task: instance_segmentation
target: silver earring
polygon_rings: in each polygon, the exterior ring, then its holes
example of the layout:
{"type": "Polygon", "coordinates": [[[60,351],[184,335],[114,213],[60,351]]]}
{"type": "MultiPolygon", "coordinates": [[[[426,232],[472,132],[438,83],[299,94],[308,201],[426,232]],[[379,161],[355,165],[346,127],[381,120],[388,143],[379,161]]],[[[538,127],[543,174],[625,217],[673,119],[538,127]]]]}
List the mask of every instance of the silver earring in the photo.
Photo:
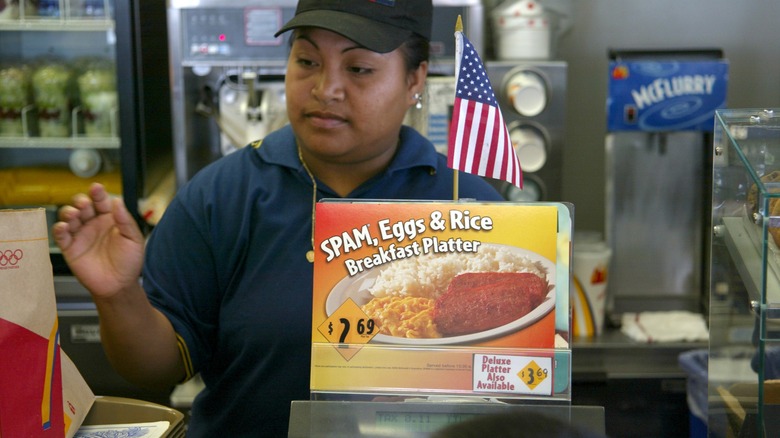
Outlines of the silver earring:
{"type": "Polygon", "coordinates": [[[422,97],[420,93],[415,93],[414,96],[413,96],[416,102],[415,104],[415,108],[419,110],[422,109],[422,97]]]}

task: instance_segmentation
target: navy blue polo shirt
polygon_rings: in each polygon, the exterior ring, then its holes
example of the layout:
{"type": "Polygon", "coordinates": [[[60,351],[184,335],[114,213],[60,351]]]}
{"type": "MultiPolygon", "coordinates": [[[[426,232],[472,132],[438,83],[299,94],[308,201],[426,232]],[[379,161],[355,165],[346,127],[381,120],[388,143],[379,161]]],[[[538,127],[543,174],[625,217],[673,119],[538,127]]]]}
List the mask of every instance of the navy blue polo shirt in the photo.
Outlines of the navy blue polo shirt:
{"type": "MultiPolygon", "coordinates": [[[[311,249],[312,184],[299,159],[290,125],[268,135],[260,145],[247,146],[207,166],[181,188],[148,241],[142,281],[153,305],[167,315],[178,335],[189,375],[200,372],[207,388],[194,401],[187,436],[201,437],[262,435],[287,436],[291,400],[309,400],[312,287],[313,268],[304,255],[311,249]]],[[[400,148],[388,168],[350,193],[347,198],[370,199],[452,200],[453,171],[447,167],[446,158],[435,151],[431,143],[411,128],[402,127],[400,148]]],[[[495,189],[478,176],[459,174],[460,197],[487,201],[502,199],[495,189]]],[[[318,181],[318,199],[339,197],[330,188],[318,181]]]]}

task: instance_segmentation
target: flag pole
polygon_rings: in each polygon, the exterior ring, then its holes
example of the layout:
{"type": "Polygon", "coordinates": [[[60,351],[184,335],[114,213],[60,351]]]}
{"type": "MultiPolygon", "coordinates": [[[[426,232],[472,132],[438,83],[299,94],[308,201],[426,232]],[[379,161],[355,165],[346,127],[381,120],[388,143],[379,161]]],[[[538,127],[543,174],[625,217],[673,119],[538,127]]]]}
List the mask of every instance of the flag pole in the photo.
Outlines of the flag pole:
{"type": "MultiPolygon", "coordinates": [[[[453,169],[453,201],[457,201],[459,198],[459,173],[457,169],[453,169]]],[[[454,75],[456,82],[459,74],[460,55],[456,47],[456,58],[454,75]]],[[[463,32],[463,27],[461,15],[459,14],[457,17],[455,28],[455,33],[463,32]]],[[[457,37],[456,40],[457,43],[457,37]]]]}

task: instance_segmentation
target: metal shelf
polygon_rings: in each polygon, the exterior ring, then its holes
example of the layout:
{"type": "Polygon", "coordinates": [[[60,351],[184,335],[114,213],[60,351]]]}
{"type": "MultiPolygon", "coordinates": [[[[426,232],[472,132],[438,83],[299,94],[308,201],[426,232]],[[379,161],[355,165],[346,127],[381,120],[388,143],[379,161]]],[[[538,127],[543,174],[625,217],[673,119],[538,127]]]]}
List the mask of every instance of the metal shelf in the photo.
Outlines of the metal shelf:
{"type": "Polygon", "coordinates": [[[7,148],[49,149],[70,149],[77,148],[100,149],[119,149],[121,143],[119,137],[19,137],[9,137],[0,137],[0,149],[7,148]]]}
{"type": "Polygon", "coordinates": [[[39,18],[28,18],[16,20],[12,20],[0,21],[0,32],[5,31],[52,31],[61,32],[65,31],[72,32],[99,31],[104,31],[114,29],[115,25],[114,20],[110,19],[90,18],[63,18],[41,17],[39,18]]]}

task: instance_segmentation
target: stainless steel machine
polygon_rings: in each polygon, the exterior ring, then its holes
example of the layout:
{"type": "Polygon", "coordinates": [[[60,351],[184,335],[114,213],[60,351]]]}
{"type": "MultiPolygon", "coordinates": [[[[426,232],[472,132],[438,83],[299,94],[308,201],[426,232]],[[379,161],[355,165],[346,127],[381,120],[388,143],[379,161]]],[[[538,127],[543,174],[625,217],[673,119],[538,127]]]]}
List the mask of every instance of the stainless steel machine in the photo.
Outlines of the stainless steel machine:
{"type": "Polygon", "coordinates": [[[254,136],[260,138],[272,128],[278,115],[284,112],[283,99],[283,76],[288,47],[284,38],[274,38],[274,32],[287,20],[294,15],[296,0],[217,1],[213,0],[194,2],[183,0],[168,1],[168,31],[171,66],[172,108],[176,178],[179,185],[187,181],[201,168],[234,149],[248,143],[247,138],[254,136]]]}
{"type": "MultiPolygon", "coordinates": [[[[288,51],[288,34],[275,38],[273,33],[292,17],[297,4],[297,0],[203,0],[196,2],[185,0],[169,0],[168,5],[168,29],[171,65],[174,147],[177,184],[181,185],[207,164],[232,151],[262,137],[287,122],[283,82],[288,51]]],[[[481,49],[483,42],[483,13],[481,0],[434,0],[434,26],[431,45],[431,75],[453,75],[455,44],[453,34],[457,16],[461,15],[471,40],[481,49]]]]}
{"type": "Polygon", "coordinates": [[[711,148],[714,111],[724,105],[728,80],[728,63],[720,49],[700,49],[650,50],[610,49],[610,82],[607,102],[608,130],[605,143],[606,159],[606,236],[613,252],[608,289],[608,313],[616,314],[652,310],[686,310],[705,313],[708,297],[705,285],[710,205],[709,188],[713,181],[708,169],[712,164],[711,148]],[[687,81],[707,82],[707,87],[679,87],[687,81]]]}

